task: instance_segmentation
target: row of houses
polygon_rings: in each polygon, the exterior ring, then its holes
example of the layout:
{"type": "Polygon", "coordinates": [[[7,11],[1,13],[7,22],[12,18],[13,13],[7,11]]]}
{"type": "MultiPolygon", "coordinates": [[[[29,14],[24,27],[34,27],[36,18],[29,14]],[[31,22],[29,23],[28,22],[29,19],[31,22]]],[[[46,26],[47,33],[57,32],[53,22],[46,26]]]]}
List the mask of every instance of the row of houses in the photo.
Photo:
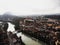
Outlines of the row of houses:
{"type": "Polygon", "coordinates": [[[49,19],[43,18],[45,19],[37,20],[38,19],[35,20],[31,18],[25,18],[22,20],[20,20],[19,25],[20,25],[20,29],[23,30],[33,30],[31,31],[35,30],[33,31],[37,30],[37,31],[41,29],[39,28],[44,28],[44,29],[52,27],[53,28],[57,30],[59,27],[60,29],[60,24],[57,20],[49,19]]]}
{"type": "MultiPolygon", "coordinates": [[[[24,31],[23,32],[28,34],[32,36],[41,40],[43,40],[43,41],[48,43],[48,45],[50,45],[51,41],[50,39],[54,40],[54,42],[52,43],[56,42],[55,39],[59,37],[60,36],[56,36],[59,32],[60,34],[60,24],[59,20],[52,19],[48,18],[37,19],[29,18],[24,18],[22,21],[21,19],[19,23],[20,27],[20,30],[24,31]],[[52,38],[51,39],[51,37],[52,37],[52,38]]],[[[59,39],[58,38],[58,40],[59,40],[59,39]]]]}

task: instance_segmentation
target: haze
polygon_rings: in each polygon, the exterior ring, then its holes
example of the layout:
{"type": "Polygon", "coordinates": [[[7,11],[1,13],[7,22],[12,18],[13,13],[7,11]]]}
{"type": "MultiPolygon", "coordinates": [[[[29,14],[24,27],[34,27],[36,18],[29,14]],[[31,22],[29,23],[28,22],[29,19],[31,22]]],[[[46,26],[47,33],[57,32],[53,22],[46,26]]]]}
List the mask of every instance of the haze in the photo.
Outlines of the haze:
{"type": "Polygon", "coordinates": [[[53,14],[60,13],[60,0],[0,0],[0,15],[1,15],[7,12],[10,13],[12,13],[14,15],[20,16],[18,15],[23,16],[36,14],[53,14]]]}

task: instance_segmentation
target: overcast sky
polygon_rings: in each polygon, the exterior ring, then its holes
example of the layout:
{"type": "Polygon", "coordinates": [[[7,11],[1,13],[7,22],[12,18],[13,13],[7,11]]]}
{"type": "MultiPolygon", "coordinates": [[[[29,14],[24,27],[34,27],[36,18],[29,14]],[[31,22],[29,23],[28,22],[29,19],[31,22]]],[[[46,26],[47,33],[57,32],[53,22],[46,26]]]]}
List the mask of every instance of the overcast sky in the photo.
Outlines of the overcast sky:
{"type": "Polygon", "coordinates": [[[47,14],[60,13],[60,0],[0,0],[0,14],[3,14],[7,12],[11,13],[15,15],[25,15],[23,16],[27,15],[38,14],[47,14]]]}

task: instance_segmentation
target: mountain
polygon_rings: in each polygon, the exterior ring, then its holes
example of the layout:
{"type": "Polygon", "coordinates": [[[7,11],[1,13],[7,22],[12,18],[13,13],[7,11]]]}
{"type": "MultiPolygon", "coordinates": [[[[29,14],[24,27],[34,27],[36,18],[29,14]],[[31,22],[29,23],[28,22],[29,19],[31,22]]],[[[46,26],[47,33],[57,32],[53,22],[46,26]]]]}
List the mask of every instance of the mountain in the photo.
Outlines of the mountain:
{"type": "Polygon", "coordinates": [[[0,15],[0,21],[11,21],[15,18],[18,18],[18,16],[16,16],[9,14],[2,14],[4,15],[0,15]]]}

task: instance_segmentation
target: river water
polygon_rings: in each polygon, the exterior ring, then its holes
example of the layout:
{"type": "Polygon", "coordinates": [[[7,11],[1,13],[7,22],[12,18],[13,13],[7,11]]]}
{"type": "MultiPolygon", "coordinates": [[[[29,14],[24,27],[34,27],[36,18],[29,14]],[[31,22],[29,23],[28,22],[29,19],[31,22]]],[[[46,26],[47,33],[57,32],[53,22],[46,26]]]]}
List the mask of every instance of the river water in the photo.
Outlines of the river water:
{"type": "MultiPolygon", "coordinates": [[[[27,45],[46,45],[46,44],[40,41],[38,41],[38,40],[28,36],[22,33],[23,32],[17,33],[16,31],[16,33],[18,37],[21,36],[22,37],[22,41],[27,45]]],[[[14,26],[13,24],[9,23],[8,22],[9,28],[8,26],[8,31],[14,32],[15,31],[14,26]]]]}

